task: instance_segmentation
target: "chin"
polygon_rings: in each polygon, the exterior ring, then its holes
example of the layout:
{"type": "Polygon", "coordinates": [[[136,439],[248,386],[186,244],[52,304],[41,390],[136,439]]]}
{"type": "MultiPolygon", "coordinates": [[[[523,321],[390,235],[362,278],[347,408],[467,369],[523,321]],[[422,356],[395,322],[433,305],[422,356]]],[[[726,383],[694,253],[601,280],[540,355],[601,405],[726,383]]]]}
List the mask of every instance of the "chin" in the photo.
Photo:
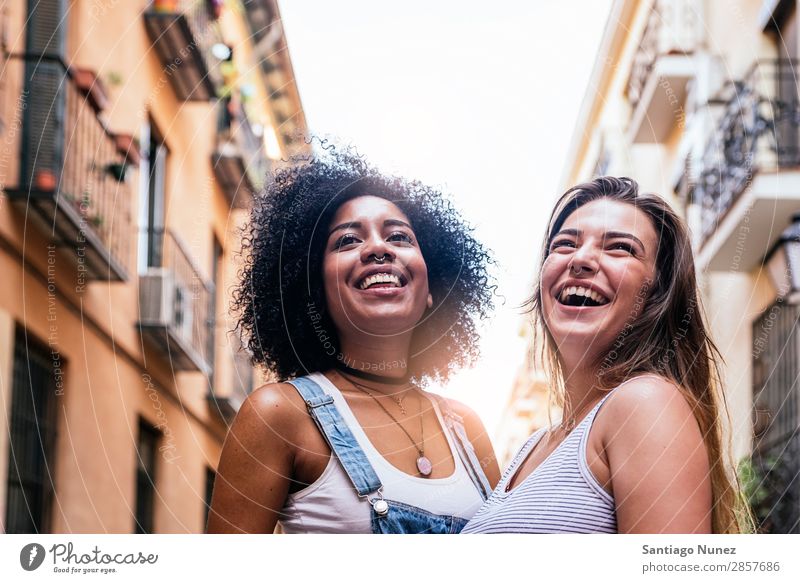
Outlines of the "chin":
{"type": "Polygon", "coordinates": [[[370,311],[353,318],[352,322],[361,330],[377,336],[384,336],[403,333],[408,331],[414,328],[421,318],[407,312],[399,313],[393,310],[378,310],[374,311],[370,311]],[[362,325],[357,324],[361,321],[362,325]]]}
{"type": "Polygon", "coordinates": [[[573,348],[580,345],[580,351],[589,354],[595,354],[607,349],[613,342],[617,336],[616,334],[610,335],[607,327],[597,326],[566,326],[550,329],[550,333],[559,348],[562,352],[566,347],[573,348]]]}

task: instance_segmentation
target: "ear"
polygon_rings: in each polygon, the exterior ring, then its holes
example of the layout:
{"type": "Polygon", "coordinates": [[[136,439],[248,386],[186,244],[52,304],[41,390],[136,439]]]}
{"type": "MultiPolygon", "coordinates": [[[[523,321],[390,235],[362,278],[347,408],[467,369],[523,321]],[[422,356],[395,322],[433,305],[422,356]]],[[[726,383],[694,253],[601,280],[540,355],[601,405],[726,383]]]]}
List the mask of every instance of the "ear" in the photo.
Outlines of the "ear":
{"type": "Polygon", "coordinates": [[[429,309],[432,308],[433,304],[432,294],[431,296],[430,292],[427,297],[427,306],[429,309]]]}

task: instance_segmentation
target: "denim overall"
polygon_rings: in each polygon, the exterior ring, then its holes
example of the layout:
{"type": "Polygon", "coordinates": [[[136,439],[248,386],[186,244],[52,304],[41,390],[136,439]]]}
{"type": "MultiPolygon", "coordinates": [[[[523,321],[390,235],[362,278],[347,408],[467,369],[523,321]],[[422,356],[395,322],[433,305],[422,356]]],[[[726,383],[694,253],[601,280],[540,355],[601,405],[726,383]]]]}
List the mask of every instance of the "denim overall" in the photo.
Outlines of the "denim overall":
{"type": "MultiPolygon", "coordinates": [[[[425,533],[439,534],[459,533],[467,523],[467,519],[454,516],[438,515],[404,503],[383,499],[382,484],[366,456],[336,407],[333,399],[314,381],[306,376],[287,381],[294,386],[304,400],[311,416],[352,482],[358,496],[370,501],[372,532],[379,534],[425,533]]],[[[464,466],[484,501],[488,498],[492,490],[478,460],[473,448],[467,437],[461,418],[446,407],[443,399],[437,399],[447,427],[455,438],[453,442],[464,466]]]]}

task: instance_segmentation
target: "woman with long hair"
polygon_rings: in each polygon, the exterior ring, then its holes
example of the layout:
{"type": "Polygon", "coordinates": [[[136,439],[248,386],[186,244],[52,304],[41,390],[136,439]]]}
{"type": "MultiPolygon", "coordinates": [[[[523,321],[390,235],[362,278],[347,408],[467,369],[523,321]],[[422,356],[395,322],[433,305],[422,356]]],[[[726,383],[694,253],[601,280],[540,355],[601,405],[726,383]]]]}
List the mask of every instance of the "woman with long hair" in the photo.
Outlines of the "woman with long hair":
{"type": "Polygon", "coordinates": [[[719,355],[703,322],[689,237],[683,222],[660,196],[639,193],[637,183],[629,178],[602,177],[569,189],[557,202],[547,230],[538,282],[529,304],[554,392],[564,412],[560,424],[534,432],[505,472],[493,494],[463,530],[467,533],[515,532],[724,533],[740,532],[747,520],[723,442],[721,421],[725,408],[719,381],[719,355]]]}
{"type": "Polygon", "coordinates": [[[487,316],[494,291],[487,273],[488,254],[447,200],[435,190],[415,182],[384,176],[351,152],[328,151],[279,171],[263,196],[256,200],[244,241],[244,267],[234,297],[240,328],[254,361],[279,379],[253,392],[242,405],[223,447],[209,515],[208,532],[272,533],[278,524],[285,533],[457,533],[485,500],[500,476],[494,452],[480,420],[466,406],[423,390],[428,381],[446,381],[452,371],[469,363],[477,353],[475,318],[487,316]]]}

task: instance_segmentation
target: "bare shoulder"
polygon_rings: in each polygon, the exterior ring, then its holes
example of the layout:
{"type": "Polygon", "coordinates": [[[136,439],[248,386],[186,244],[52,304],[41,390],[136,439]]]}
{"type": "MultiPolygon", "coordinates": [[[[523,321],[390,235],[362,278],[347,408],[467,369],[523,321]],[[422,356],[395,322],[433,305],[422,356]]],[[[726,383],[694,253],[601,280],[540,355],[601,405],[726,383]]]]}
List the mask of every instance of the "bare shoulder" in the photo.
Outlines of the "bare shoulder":
{"type": "Polygon", "coordinates": [[[656,375],[647,375],[634,378],[615,390],[598,415],[601,426],[605,429],[603,441],[607,443],[614,441],[615,437],[633,438],[647,435],[654,438],[660,434],[673,435],[677,432],[699,430],[690,404],[686,397],[686,391],[670,380],[656,375]]]}
{"type": "Polygon", "coordinates": [[[485,427],[480,417],[472,408],[460,401],[431,393],[428,393],[441,404],[443,402],[445,406],[462,420],[467,433],[471,440],[481,437],[488,437],[485,427]]]}
{"type": "Polygon", "coordinates": [[[249,434],[256,439],[265,433],[276,435],[285,438],[290,438],[303,418],[307,417],[307,411],[304,402],[293,386],[287,383],[271,383],[262,386],[251,393],[242,404],[234,422],[234,429],[239,433],[249,434]]]}
{"type": "Polygon", "coordinates": [[[609,398],[604,408],[610,413],[614,413],[623,415],[633,413],[634,411],[651,412],[661,411],[665,408],[680,410],[691,414],[690,406],[686,399],[683,389],[669,379],[655,375],[643,375],[632,379],[619,386],[609,398]]]}
{"type": "Polygon", "coordinates": [[[450,398],[437,395],[432,395],[440,401],[445,403],[445,404],[452,412],[461,417],[465,424],[473,424],[477,423],[482,425],[480,418],[474,410],[460,401],[450,398]]]}

